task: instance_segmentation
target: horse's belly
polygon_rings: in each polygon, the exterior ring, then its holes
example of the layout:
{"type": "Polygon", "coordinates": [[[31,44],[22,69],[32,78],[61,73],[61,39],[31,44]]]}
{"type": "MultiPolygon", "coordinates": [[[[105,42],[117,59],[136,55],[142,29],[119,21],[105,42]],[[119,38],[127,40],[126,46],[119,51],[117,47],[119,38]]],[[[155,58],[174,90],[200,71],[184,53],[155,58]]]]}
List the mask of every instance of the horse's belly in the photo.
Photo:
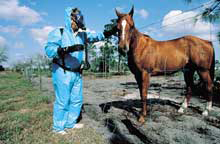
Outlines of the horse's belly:
{"type": "Polygon", "coordinates": [[[164,70],[160,69],[155,69],[149,73],[153,76],[164,75],[169,75],[177,72],[181,69],[180,68],[178,69],[168,69],[164,70]]]}
{"type": "Polygon", "coordinates": [[[166,71],[175,71],[184,67],[189,61],[188,55],[187,57],[185,54],[179,53],[173,53],[175,54],[170,54],[170,55],[162,59],[161,60],[160,65],[160,69],[166,71]]]}
{"type": "Polygon", "coordinates": [[[185,66],[188,62],[188,58],[186,57],[180,57],[176,58],[175,56],[171,56],[169,57],[163,58],[159,60],[156,60],[154,64],[155,65],[152,65],[150,69],[152,70],[151,73],[156,75],[161,74],[165,74],[174,73],[181,69],[185,67],[185,66]]]}

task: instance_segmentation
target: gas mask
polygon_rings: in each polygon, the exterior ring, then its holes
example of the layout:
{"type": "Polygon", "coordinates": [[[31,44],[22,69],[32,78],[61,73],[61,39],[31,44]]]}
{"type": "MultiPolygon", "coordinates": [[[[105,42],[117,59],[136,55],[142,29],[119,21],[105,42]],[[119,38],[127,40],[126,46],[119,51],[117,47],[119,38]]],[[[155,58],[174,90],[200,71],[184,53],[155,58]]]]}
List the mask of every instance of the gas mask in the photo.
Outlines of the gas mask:
{"type": "Polygon", "coordinates": [[[78,29],[81,28],[79,29],[85,30],[86,30],[86,29],[83,16],[81,13],[81,12],[78,8],[74,8],[72,11],[71,15],[71,19],[73,19],[74,20],[78,27],[78,29]]]}

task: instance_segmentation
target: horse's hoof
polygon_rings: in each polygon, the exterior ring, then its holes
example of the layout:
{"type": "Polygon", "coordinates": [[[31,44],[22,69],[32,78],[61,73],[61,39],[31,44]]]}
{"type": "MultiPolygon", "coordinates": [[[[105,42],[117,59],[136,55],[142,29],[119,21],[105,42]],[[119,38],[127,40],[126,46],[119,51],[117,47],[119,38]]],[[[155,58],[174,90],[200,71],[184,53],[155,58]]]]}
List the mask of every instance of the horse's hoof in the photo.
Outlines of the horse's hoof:
{"type": "Polygon", "coordinates": [[[203,111],[202,115],[204,116],[208,116],[208,110],[204,110],[206,111],[203,111]]]}
{"type": "Polygon", "coordinates": [[[139,123],[144,124],[145,120],[143,116],[140,116],[139,121],[138,119],[139,123]]]}
{"type": "Polygon", "coordinates": [[[184,108],[180,107],[178,111],[178,113],[182,113],[180,114],[184,113],[184,108]]]}

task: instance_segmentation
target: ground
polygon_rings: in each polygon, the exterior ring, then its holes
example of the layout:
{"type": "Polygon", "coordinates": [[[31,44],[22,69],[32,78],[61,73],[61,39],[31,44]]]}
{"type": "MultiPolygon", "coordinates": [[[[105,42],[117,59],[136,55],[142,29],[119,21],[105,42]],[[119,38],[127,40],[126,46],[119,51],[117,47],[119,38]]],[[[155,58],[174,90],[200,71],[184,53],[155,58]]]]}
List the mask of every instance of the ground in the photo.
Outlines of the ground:
{"type": "MultiPolygon", "coordinates": [[[[214,102],[213,109],[208,117],[205,117],[201,115],[203,109],[204,109],[206,102],[201,96],[195,96],[191,99],[189,108],[185,112],[184,114],[179,114],[177,111],[184,97],[185,90],[185,86],[182,75],[170,77],[166,76],[160,77],[151,77],[151,85],[149,89],[147,102],[148,104],[148,109],[146,121],[142,126],[137,121],[137,120],[141,106],[139,92],[139,91],[132,74],[125,76],[113,76],[109,78],[99,78],[91,76],[84,76],[84,106],[80,123],[84,123],[86,128],[90,128],[95,133],[105,139],[99,143],[122,144],[140,144],[144,143],[161,144],[215,144],[220,143],[220,108],[218,102],[214,102]]],[[[48,94],[53,94],[53,90],[52,83],[50,78],[43,78],[42,83],[43,91],[47,91],[48,94]]],[[[38,86],[38,82],[35,79],[35,86],[38,86]]]]}

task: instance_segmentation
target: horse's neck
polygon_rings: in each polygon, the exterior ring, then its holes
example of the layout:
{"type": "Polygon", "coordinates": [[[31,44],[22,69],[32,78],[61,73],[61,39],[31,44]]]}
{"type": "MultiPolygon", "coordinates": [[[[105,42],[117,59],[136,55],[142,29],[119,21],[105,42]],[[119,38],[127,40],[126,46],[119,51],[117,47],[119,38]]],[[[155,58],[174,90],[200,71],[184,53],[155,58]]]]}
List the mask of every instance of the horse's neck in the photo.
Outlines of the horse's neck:
{"type": "Polygon", "coordinates": [[[146,49],[147,47],[147,45],[153,41],[154,41],[150,36],[146,35],[145,35],[140,32],[135,28],[134,29],[131,34],[131,38],[130,42],[128,55],[128,59],[133,60],[137,59],[135,57],[139,55],[138,53],[140,53],[140,51],[136,49],[140,48],[139,46],[145,46],[146,49]],[[142,44],[138,46],[139,42],[140,43],[141,40],[142,44]]]}
{"type": "Polygon", "coordinates": [[[130,44],[129,44],[128,59],[131,59],[129,60],[133,59],[134,49],[135,51],[136,46],[138,43],[138,41],[140,37],[141,33],[134,27],[133,31],[132,29],[130,44]]]}
{"type": "Polygon", "coordinates": [[[138,40],[138,39],[141,35],[141,33],[134,27],[132,32],[131,35],[131,42],[133,42],[137,40],[138,40]]]}
{"type": "Polygon", "coordinates": [[[138,44],[139,39],[143,36],[143,34],[139,32],[136,28],[134,28],[131,34],[130,46],[129,44],[130,48],[130,53],[133,53],[134,49],[135,49],[137,44],[138,44]]]}
{"type": "Polygon", "coordinates": [[[135,49],[137,46],[138,42],[142,35],[136,28],[134,28],[131,34],[131,38],[129,46],[128,57],[127,56],[128,64],[128,65],[130,69],[132,72],[132,73],[136,71],[137,69],[135,61],[135,57],[134,53],[135,49]]]}

